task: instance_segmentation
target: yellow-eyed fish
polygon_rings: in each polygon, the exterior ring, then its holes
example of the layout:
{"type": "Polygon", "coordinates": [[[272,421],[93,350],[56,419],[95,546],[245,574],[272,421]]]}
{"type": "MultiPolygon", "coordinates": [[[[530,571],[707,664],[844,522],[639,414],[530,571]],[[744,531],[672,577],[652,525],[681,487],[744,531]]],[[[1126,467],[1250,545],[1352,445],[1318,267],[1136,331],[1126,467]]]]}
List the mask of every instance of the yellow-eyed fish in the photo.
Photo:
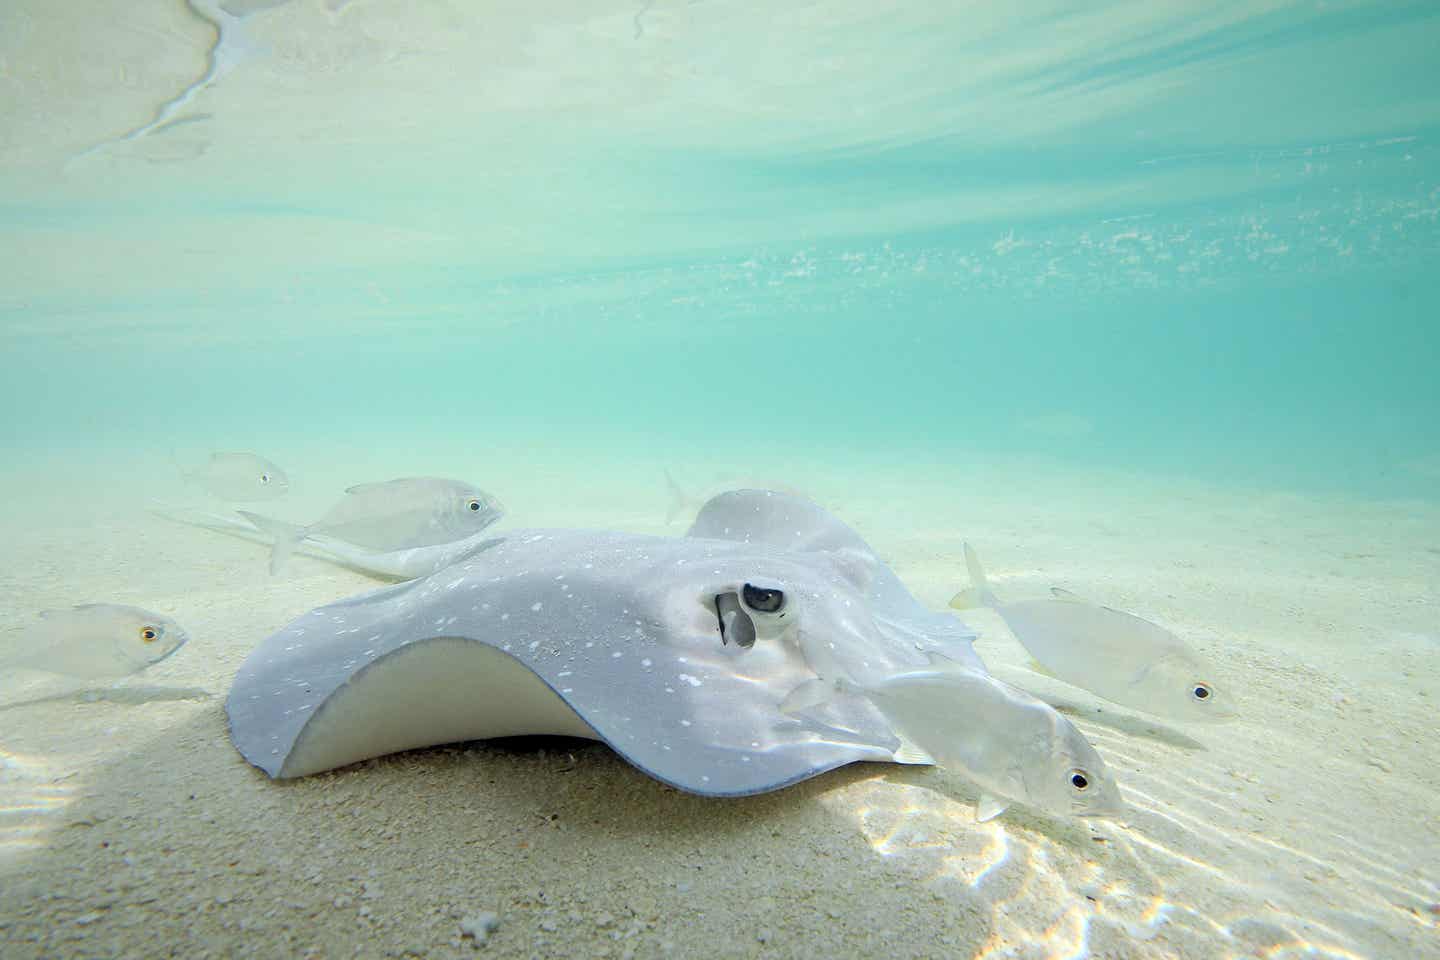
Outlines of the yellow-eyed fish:
{"type": "Polygon", "coordinates": [[[40,671],[87,680],[116,679],[138,672],[170,656],[188,640],[185,631],[171,618],[132,606],[98,603],[42,612],[40,621],[33,629],[23,631],[17,643],[0,650],[0,675],[18,669],[40,671]]]}
{"type": "Polygon", "coordinates": [[[503,515],[503,507],[495,497],[467,483],[442,478],[422,477],[363,484],[348,488],[344,497],[316,522],[303,526],[240,510],[240,514],[274,539],[270,564],[271,574],[278,574],[289,557],[300,544],[310,539],[323,547],[328,542],[347,544],[373,551],[396,551],[454,542],[475,535],[503,515]]]}
{"type": "Polygon", "coordinates": [[[857,683],[847,677],[821,678],[800,684],[780,705],[781,712],[796,713],[844,695],[868,698],[884,715],[903,742],[896,756],[904,762],[933,762],[964,775],[982,789],[976,819],[983,821],[998,816],[1013,800],[1058,816],[1114,817],[1125,809],[1117,786],[1096,750],[1069,720],[1040,700],[989,675],[931,653],[928,666],[893,674],[872,682],[857,683]]]}
{"type": "Polygon", "coordinates": [[[1053,598],[1009,603],[999,601],[990,589],[975,552],[967,543],[963,547],[972,585],[949,601],[952,608],[991,607],[1006,623],[1015,637],[1043,668],[1058,679],[1122,705],[1175,721],[1213,721],[1233,718],[1237,712],[1231,695],[1217,686],[1211,664],[1176,635],[1158,625],[1130,614],[1086,602],[1065,590],[1052,589],[1053,598]]]}

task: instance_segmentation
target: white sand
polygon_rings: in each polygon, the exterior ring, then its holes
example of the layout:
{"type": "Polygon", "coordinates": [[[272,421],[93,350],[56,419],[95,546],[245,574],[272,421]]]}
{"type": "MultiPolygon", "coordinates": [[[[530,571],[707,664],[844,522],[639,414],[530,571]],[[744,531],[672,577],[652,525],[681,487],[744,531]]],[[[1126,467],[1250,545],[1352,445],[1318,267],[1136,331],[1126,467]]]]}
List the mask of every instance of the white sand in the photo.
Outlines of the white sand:
{"type": "MultiPolygon", "coordinates": [[[[145,492],[175,494],[142,459],[102,468],[55,459],[4,476],[0,600],[6,622],[24,628],[36,609],[103,598],[172,612],[195,638],[176,657],[114,690],[0,710],[0,940],[5,958],[105,956],[563,956],[1409,958],[1440,955],[1440,842],[1437,838],[1440,511],[1431,505],[1208,490],[1171,480],[1081,473],[1041,464],[908,465],[901,471],[798,462],[758,466],[758,475],[808,490],[860,529],[922,599],[939,608],[959,584],[961,536],[974,541],[1005,595],[1035,594],[1053,582],[1175,627],[1218,661],[1217,683],[1242,691],[1244,719],[1229,725],[1179,730],[1146,721],[1034,676],[1031,685],[1072,704],[1135,807],[1126,824],[1061,822],[1019,809],[977,825],[969,786],[944,771],[860,764],[763,797],[728,801],[688,797],[647,778],[602,746],[558,741],[516,746],[473,744],[417,751],[290,783],[272,783],[242,760],[227,740],[222,700],[235,667],[258,640],[309,607],[374,585],[364,577],[302,558],[286,580],[269,579],[257,546],[150,518],[136,509],[145,492]],[[501,924],[482,947],[462,936],[462,922],[488,910],[501,924]]],[[[512,506],[506,525],[582,524],[661,533],[665,491],[654,464],[563,460],[421,461],[416,468],[480,478],[512,506]]],[[[289,450],[297,517],[376,466],[289,450]]],[[[1025,658],[994,615],[980,613],[981,652],[999,674],[1016,679],[1025,658]]],[[[713,464],[676,464],[675,475],[698,491],[734,480],[713,464]]]]}

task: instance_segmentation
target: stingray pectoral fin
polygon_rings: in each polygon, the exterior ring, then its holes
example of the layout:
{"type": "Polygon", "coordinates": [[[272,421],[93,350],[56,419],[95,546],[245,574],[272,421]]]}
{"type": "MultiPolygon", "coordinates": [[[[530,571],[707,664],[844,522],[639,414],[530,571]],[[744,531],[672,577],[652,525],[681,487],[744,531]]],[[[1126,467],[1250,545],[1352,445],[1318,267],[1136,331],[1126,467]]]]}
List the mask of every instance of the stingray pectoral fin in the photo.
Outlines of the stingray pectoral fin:
{"type": "Polygon", "coordinates": [[[984,822],[992,819],[1003,813],[1010,805],[1009,801],[988,793],[982,793],[977,806],[976,816],[977,822],[984,822]]]}
{"type": "Polygon", "coordinates": [[[231,707],[232,737],[247,759],[277,778],[298,777],[403,750],[448,743],[517,735],[548,734],[600,739],[569,705],[530,669],[500,650],[474,640],[447,637],[422,640],[403,646],[361,668],[319,705],[287,747],[266,746],[264,711],[241,716],[231,707]]]}

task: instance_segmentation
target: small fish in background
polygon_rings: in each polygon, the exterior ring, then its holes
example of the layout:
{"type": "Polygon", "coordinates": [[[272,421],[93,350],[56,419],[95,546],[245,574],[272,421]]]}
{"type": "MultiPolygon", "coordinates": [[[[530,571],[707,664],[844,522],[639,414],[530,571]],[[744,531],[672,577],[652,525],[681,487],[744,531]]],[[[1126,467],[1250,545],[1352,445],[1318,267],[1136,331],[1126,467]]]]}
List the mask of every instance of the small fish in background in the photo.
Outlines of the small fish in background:
{"type": "Polygon", "coordinates": [[[502,516],[505,509],[495,497],[467,483],[443,478],[408,478],[351,486],[344,497],[317,521],[304,526],[245,511],[238,512],[260,530],[274,538],[270,563],[271,574],[280,574],[291,554],[307,539],[323,546],[330,541],[374,551],[397,551],[444,544],[468,538],[488,527],[502,516]]]}
{"type": "Polygon", "coordinates": [[[883,713],[903,742],[896,761],[916,763],[936,762],[943,768],[961,773],[982,789],[976,819],[986,821],[1002,813],[1013,800],[1057,816],[1116,817],[1126,809],[1116,783],[1093,746],[1070,721],[1047,704],[991,676],[931,653],[929,666],[892,675],[872,682],[858,683],[843,676],[803,682],[781,704],[780,711],[793,714],[847,695],[867,698],[883,713]]]}
{"type": "Polygon", "coordinates": [[[210,454],[208,461],[192,472],[179,468],[185,481],[200,487],[221,500],[241,503],[267,501],[280,498],[288,492],[289,482],[285,471],[273,462],[256,454],[245,452],[221,452],[210,454]]]}
{"type": "Polygon", "coordinates": [[[39,671],[82,680],[120,679],[150,667],[175,653],[189,639],[185,632],[173,619],[141,608],[112,604],[98,603],[42,612],[33,628],[19,630],[19,636],[0,650],[0,677],[16,670],[39,671]]]}
{"type": "Polygon", "coordinates": [[[1176,635],[1158,625],[1131,614],[1091,604],[1060,588],[1052,588],[1053,599],[1001,603],[991,590],[975,553],[968,543],[963,547],[972,584],[949,601],[952,608],[990,607],[997,612],[1023,647],[1054,677],[1113,702],[1171,720],[1184,722],[1229,720],[1238,715],[1232,698],[1215,684],[1212,665],[1176,635]]]}

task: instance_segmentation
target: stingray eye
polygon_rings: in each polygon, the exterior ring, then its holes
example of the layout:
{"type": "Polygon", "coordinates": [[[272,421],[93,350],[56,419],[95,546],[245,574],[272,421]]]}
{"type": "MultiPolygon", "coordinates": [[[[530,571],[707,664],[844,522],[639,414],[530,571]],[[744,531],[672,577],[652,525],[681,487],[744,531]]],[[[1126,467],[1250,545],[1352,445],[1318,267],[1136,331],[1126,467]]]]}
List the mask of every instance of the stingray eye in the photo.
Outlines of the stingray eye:
{"type": "Polygon", "coordinates": [[[466,503],[466,509],[472,512],[479,512],[481,509],[481,501],[477,498],[471,498],[466,503]]]}
{"type": "Polygon", "coordinates": [[[150,626],[144,626],[139,631],[141,639],[146,643],[154,642],[159,636],[159,632],[157,628],[150,626]]]}
{"type": "Polygon", "coordinates": [[[777,613],[784,607],[785,597],[783,591],[777,589],[761,588],[745,583],[742,590],[742,598],[745,605],[756,612],[765,613],[777,613]]]}
{"type": "Polygon", "coordinates": [[[1209,685],[1203,682],[1197,682],[1193,686],[1190,692],[1193,699],[1198,702],[1205,702],[1211,699],[1213,695],[1213,691],[1209,685]]]}
{"type": "Polygon", "coordinates": [[[1068,778],[1071,785],[1074,790],[1079,793],[1083,793],[1090,787],[1091,779],[1088,773],[1082,769],[1077,768],[1070,771],[1068,778]]]}

